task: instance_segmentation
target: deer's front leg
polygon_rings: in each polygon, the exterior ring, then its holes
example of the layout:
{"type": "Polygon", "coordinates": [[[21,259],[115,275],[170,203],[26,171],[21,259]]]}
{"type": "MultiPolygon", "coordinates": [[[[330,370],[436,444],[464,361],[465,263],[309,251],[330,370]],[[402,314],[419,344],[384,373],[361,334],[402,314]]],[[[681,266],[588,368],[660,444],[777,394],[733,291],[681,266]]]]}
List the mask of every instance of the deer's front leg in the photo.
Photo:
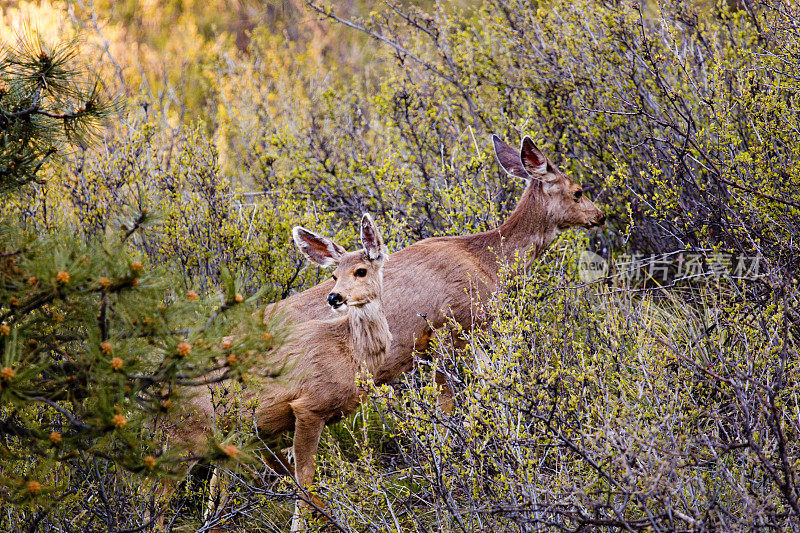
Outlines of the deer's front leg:
{"type": "Polygon", "coordinates": [[[437,408],[443,413],[448,415],[452,414],[455,400],[454,397],[454,392],[450,378],[444,373],[438,370],[435,373],[435,382],[438,388],[439,393],[437,399],[437,408]]]}
{"type": "Polygon", "coordinates": [[[303,487],[310,485],[313,480],[315,465],[315,457],[322,431],[325,425],[325,421],[320,417],[316,415],[308,413],[303,415],[296,414],[295,431],[293,443],[293,449],[295,461],[295,470],[297,479],[303,487]]]}
{"type": "MultiPolygon", "coordinates": [[[[295,431],[293,445],[296,478],[303,489],[307,488],[313,480],[315,468],[315,459],[321,434],[325,424],[324,419],[311,413],[299,413],[295,410],[295,431]]],[[[298,501],[296,505],[292,523],[291,532],[300,531],[302,521],[298,501]]],[[[315,504],[320,507],[321,503],[312,496],[315,504]]]]}

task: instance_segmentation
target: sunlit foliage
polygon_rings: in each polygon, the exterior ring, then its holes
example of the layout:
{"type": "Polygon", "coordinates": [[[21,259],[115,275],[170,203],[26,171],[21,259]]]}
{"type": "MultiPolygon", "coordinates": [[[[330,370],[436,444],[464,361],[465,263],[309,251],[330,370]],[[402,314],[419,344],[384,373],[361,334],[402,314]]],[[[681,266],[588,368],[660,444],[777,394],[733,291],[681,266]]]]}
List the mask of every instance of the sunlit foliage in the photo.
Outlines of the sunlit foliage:
{"type": "MultiPolygon", "coordinates": [[[[514,205],[523,185],[503,173],[493,159],[488,135],[494,132],[513,143],[530,134],[609,216],[608,228],[591,236],[568,232],[526,274],[510,264],[504,289],[487,302],[490,320],[484,330],[464,333],[468,346],[459,352],[443,336],[432,356],[393,388],[376,389],[358,414],[326,431],[315,492],[326,502],[331,519],[344,530],[526,530],[530,529],[739,530],[800,528],[798,365],[800,236],[797,7],[793,3],[560,0],[537,2],[498,0],[471,3],[261,2],[215,0],[211,2],[77,2],[54,6],[72,14],[73,26],[56,33],[82,32],[81,55],[126,105],[101,142],[42,170],[42,184],[15,200],[14,218],[32,232],[69,230],[94,247],[134,228],[125,245],[179,294],[211,291],[232,271],[243,293],[261,293],[260,305],[311,286],[326,274],[304,265],[289,243],[289,228],[299,223],[353,245],[352,223],[364,210],[373,213],[393,251],[432,235],[469,233],[496,226],[514,205]],[[719,276],[679,282],[672,263],[667,281],[643,274],[638,282],[619,275],[623,256],[694,253],[707,270],[720,258],[759,257],[760,270],[751,280],[719,276]],[[583,248],[599,253],[610,264],[609,277],[587,285],[575,268],[583,248]],[[452,415],[436,410],[433,368],[446,369],[458,393],[452,415]]],[[[99,528],[143,525],[153,491],[134,477],[97,475],[75,493],[88,497],[42,516],[32,507],[14,519],[54,526],[85,510],[99,528]],[[128,512],[123,518],[98,511],[102,493],[128,512]]],[[[230,496],[207,518],[249,531],[286,529],[295,486],[268,475],[245,475],[234,467],[222,478],[230,496]]],[[[180,499],[167,515],[183,528],[200,527],[200,499],[180,499]]]]}

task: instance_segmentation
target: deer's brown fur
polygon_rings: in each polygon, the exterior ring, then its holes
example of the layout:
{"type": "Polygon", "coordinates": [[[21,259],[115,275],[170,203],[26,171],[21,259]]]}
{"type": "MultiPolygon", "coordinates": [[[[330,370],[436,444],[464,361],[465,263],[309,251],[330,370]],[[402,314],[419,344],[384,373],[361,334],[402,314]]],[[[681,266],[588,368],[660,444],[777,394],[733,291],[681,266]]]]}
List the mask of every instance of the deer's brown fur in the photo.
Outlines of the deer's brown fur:
{"type": "MultiPolygon", "coordinates": [[[[477,294],[485,301],[486,296],[497,288],[500,266],[518,254],[527,255],[528,260],[538,257],[550,244],[559,232],[575,226],[590,228],[601,225],[606,218],[585,195],[580,195],[581,188],[556,168],[528,137],[524,138],[519,153],[495,136],[493,140],[498,161],[509,174],[528,181],[519,203],[506,221],[497,228],[473,235],[429,238],[418,242],[391,255],[384,270],[385,286],[383,302],[393,339],[384,361],[375,374],[377,383],[390,382],[412,367],[414,351],[424,352],[435,330],[445,325],[447,316],[451,316],[463,327],[468,329],[481,322],[481,317],[474,312],[473,299],[477,294]]],[[[333,287],[333,280],[329,280],[268,307],[265,316],[280,312],[299,322],[330,317],[331,310],[322,302],[333,287]]]]}
{"type": "MultiPolygon", "coordinates": [[[[338,279],[320,299],[324,303],[328,295],[337,295],[336,307],[346,312],[296,324],[276,355],[277,359],[285,362],[287,371],[278,381],[257,391],[244,390],[244,399],[257,398],[255,411],[239,413],[244,417],[253,416],[261,438],[269,442],[282,433],[294,430],[293,446],[296,478],[302,486],[308,485],[313,480],[315,455],[324,426],[354,411],[361,401],[363,393],[357,382],[357,374],[366,367],[372,374],[381,367],[391,338],[381,299],[383,264],[388,254],[376,227],[370,216],[365,214],[361,222],[363,250],[349,252],[327,239],[298,226],[293,232],[295,241],[306,256],[322,266],[335,266],[334,274],[338,279]]],[[[223,385],[200,387],[191,401],[189,419],[174,431],[173,438],[191,447],[203,445],[210,428],[209,423],[214,420],[213,390],[223,385]]],[[[291,474],[291,466],[276,449],[270,462],[279,474],[291,474]]]]}

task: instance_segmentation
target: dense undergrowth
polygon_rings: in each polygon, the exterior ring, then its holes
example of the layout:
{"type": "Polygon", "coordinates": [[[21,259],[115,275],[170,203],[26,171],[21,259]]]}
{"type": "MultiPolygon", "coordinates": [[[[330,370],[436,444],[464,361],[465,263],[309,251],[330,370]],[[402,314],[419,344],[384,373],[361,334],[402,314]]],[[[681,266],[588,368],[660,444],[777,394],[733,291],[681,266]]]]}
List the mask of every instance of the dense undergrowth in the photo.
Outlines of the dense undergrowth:
{"type": "MultiPolygon", "coordinates": [[[[605,2],[593,0],[435,4],[270,4],[216,1],[222,15],[212,17],[202,3],[137,2],[47,4],[72,15],[71,25],[53,31],[56,39],[78,29],[85,39],[82,55],[127,105],[98,145],[72,151],[45,169],[47,175],[6,201],[6,212],[33,234],[65,230],[90,247],[116,236],[122,224],[141,221],[122,247],[153,265],[176,294],[211,294],[233,271],[239,291],[263,304],[322,281],[326,273],[306,266],[290,244],[289,229],[297,223],[331,235],[348,248],[356,243],[353,223],[364,210],[373,213],[392,251],[429,236],[462,234],[494,227],[513,208],[523,185],[503,173],[494,160],[488,135],[494,132],[513,143],[529,134],[610,218],[600,233],[565,232],[528,272],[509,264],[503,289],[490,300],[487,328],[469,333],[463,352],[442,337],[431,355],[399,383],[376,390],[356,415],[326,430],[314,492],[324,500],[334,524],[343,530],[780,530],[800,527],[800,405],[798,401],[800,138],[798,130],[798,6],[790,2],[605,2]],[[456,391],[455,409],[448,415],[436,409],[435,367],[446,369],[456,391]],[[587,278],[580,265],[584,249],[599,254],[604,276],[587,278]]],[[[155,477],[129,472],[131,466],[81,454],[51,469],[52,489],[26,495],[2,510],[0,529],[124,530],[145,524],[158,489],[155,477]]],[[[173,501],[166,518],[178,530],[194,530],[220,522],[246,531],[287,529],[295,487],[254,463],[222,476],[231,496],[204,523],[200,493],[208,489],[197,478],[173,501]]],[[[0,458],[1,475],[16,481],[35,457],[17,452],[0,458]]],[[[10,25],[13,11],[42,9],[22,1],[4,13],[10,25]]],[[[4,451],[20,445],[5,436],[4,451]]]]}

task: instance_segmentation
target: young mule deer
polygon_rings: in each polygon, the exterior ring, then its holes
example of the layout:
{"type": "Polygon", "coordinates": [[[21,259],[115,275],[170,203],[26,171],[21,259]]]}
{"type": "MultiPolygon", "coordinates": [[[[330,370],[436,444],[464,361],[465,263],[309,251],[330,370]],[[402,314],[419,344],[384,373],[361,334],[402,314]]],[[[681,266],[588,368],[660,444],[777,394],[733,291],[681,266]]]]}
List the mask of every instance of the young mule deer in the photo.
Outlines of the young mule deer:
{"type": "MultiPolygon", "coordinates": [[[[563,174],[527,136],[523,140],[518,152],[493,135],[495,154],[502,168],[509,174],[526,182],[520,201],[506,221],[495,229],[472,235],[429,238],[418,242],[393,254],[385,269],[386,286],[384,304],[393,338],[384,362],[378,369],[375,378],[378,383],[390,382],[412,367],[414,352],[425,352],[435,329],[441,328],[451,316],[465,329],[474,328],[481,315],[473,312],[474,296],[480,296],[482,301],[498,287],[500,265],[512,261],[517,254],[535,258],[542,254],[558,233],[572,227],[595,228],[605,223],[605,216],[583,193],[582,188],[563,174]]],[[[321,303],[335,284],[335,280],[329,280],[270,306],[265,312],[266,319],[274,312],[280,312],[300,322],[330,316],[330,309],[321,303]]],[[[443,375],[437,373],[437,382],[444,387],[440,402],[448,411],[452,404],[451,393],[443,375]]]]}
{"type": "MultiPolygon", "coordinates": [[[[357,383],[357,375],[364,367],[374,374],[381,366],[392,338],[382,305],[383,265],[388,254],[376,225],[366,213],[361,220],[362,251],[348,252],[334,242],[301,227],[293,228],[294,241],[305,256],[322,267],[335,267],[332,284],[326,294],[319,297],[332,309],[339,312],[337,316],[305,321],[294,326],[286,343],[279,348],[278,359],[286,362],[287,373],[277,382],[256,392],[245,391],[245,395],[258,399],[253,415],[260,436],[268,442],[287,431],[294,430],[293,445],[296,478],[302,487],[309,485],[314,477],[316,452],[324,426],[352,413],[361,402],[363,393],[357,383]]],[[[211,390],[206,386],[204,391],[192,398],[193,414],[176,438],[190,446],[202,444],[210,430],[207,425],[214,415],[211,390]]],[[[291,468],[278,449],[274,453],[276,460],[268,460],[279,474],[291,474],[291,468]]],[[[292,530],[299,526],[299,509],[296,509],[292,530]]]]}

